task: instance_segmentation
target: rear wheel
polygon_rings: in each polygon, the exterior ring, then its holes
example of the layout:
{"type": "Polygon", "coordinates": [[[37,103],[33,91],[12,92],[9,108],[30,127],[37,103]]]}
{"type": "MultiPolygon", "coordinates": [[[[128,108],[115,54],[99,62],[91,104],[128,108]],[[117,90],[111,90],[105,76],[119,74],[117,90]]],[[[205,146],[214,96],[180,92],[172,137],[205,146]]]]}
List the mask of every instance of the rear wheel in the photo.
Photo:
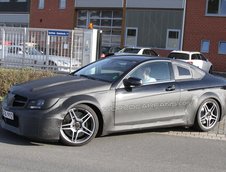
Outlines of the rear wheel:
{"type": "Polygon", "coordinates": [[[99,127],[99,124],[97,116],[93,109],[92,110],[89,106],[82,104],[81,105],[77,105],[69,110],[67,114],[65,116],[62,122],[60,130],[60,138],[63,143],[67,145],[78,146],[80,146],[86,144],[92,140],[96,135],[99,127]]]}
{"type": "Polygon", "coordinates": [[[196,118],[195,127],[197,129],[201,131],[209,131],[213,129],[216,125],[219,120],[220,116],[220,108],[218,102],[217,102],[213,99],[208,99],[201,103],[201,104],[198,110],[196,118]]]}

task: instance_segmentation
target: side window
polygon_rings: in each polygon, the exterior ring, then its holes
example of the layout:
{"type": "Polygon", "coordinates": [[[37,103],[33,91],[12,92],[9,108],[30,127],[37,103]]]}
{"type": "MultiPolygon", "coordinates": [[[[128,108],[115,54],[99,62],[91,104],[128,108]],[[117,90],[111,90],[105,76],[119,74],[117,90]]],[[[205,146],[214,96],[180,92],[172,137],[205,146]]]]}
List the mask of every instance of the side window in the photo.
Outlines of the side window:
{"type": "Polygon", "coordinates": [[[175,63],[173,66],[175,75],[175,79],[177,80],[192,79],[192,73],[190,67],[186,65],[175,63]]]}
{"type": "Polygon", "coordinates": [[[153,62],[141,65],[130,74],[129,77],[134,77],[138,78],[142,80],[143,85],[159,82],[166,82],[171,80],[171,64],[168,62],[163,61],[165,62],[153,62]]]}
{"type": "Polygon", "coordinates": [[[142,54],[147,55],[148,55],[148,53],[145,49],[142,54]]]}
{"type": "Polygon", "coordinates": [[[143,51],[143,54],[146,55],[151,55],[150,52],[150,50],[147,50],[147,49],[143,51]]]}
{"type": "Polygon", "coordinates": [[[151,50],[150,52],[151,56],[158,56],[158,55],[155,51],[151,50]]]}
{"type": "Polygon", "coordinates": [[[199,54],[193,54],[191,58],[193,60],[200,60],[200,58],[199,54]]]}
{"type": "Polygon", "coordinates": [[[178,66],[177,67],[179,76],[190,76],[191,74],[189,70],[185,68],[178,66]]]}
{"type": "Polygon", "coordinates": [[[200,54],[200,59],[204,61],[207,61],[206,57],[202,54],[200,54]]]}

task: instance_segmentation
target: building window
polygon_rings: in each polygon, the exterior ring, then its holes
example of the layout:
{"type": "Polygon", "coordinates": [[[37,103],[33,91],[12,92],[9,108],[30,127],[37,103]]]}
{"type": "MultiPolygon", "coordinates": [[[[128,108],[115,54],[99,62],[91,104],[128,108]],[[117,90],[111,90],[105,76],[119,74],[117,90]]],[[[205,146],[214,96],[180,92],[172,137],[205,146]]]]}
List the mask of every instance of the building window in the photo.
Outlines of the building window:
{"type": "Polygon", "coordinates": [[[219,42],[218,53],[221,54],[226,54],[226,41],[221,41],[219,42]]]}
{"type": "Polygon", "coordinates": [[[170,29],[168,29],[167,32],[166,47],[168,49],[178,50],[180,46],[180,30],[170,29]]]}
{"type": "Polygon", "coordinates": [[[27,2],[27,0],[17,0],[17,2],[27,2]]]}
{"type": "Polygon", "coordinates": [[[38,9],[44,9],[45,4],[45,0],[39,0],[38,7],[38,9]]]}
{"type": "Polygon", "coordinates": [[[202,40],[201,43],[201,52],[206,53],[210,52],[209,51],[210,41],[208,40],[202,40]]]}
{"type": "Polygon", "coordinates": [[[132,46],[136,47],[137,45],[138,32],[138,28],[131,27],[127,27],[126,29],[126,33],[125,44],[127,46],[132,46]]]}
{"type": "Polygon", "coordinates": [[[9,2],[11,0],[0,0],[0,2],[9,2]]]}
{"type": "Polygon", "coordinates": [[[59,9],[65,9],[66,7],[66,0],[59,0],[59,9]]]}
{"type": "Polygon", "coordinates": [[[207,0],[207,15],[220,15],[225,16],[226,14],[226,0],[207,0]]]}
{"type": "Polygon", "coordinates": [[[98,29],[102,30],[102,42],[103,46],[120,46],[121,41],[121,37],[122,17],[122,11],[120,10],[78,10],[77,16],[77,27],[82,28],[88,28],[89,23],[92,23],[94,29],[98,29]]]}

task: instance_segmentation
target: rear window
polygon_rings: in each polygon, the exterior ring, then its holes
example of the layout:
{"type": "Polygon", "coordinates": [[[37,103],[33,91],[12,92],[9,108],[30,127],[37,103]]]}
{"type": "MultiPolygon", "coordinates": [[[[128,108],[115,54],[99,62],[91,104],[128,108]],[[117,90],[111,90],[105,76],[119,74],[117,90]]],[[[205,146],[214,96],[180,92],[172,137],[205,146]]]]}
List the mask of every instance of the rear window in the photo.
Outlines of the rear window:
{"type": "Polygon", "coordinates": [[[141,49],[133,48],[126,48],[121,52],[128,53],[138,53],[140,50],[141,49]]]}
{"type": "Polygon", "coordinates": [[[175,59],[185,60],[189,60],[189,55],[184,53],[171,53],[167,56],[170,58],[175,59]]]}

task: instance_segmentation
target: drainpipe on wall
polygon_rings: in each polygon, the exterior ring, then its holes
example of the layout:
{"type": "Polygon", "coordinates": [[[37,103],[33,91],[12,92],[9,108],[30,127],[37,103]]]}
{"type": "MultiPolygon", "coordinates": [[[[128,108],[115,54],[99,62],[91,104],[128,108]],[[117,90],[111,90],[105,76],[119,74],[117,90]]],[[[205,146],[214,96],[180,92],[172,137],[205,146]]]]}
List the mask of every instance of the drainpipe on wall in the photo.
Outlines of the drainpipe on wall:
{"type": "Polygon", "coordinates": [[[184,35],[185,25],[186,11],[186,3],[187,5],[186,0],[184,0],[183,9],[184,9],[183,14],[182,30],[181,38],[180,49],[181,51],[183,49],[184,35]]]}
{"type": "Polygon", "coordinates": [[[123,0],[123,5],[122,3],[123,7],[123,12],[122,21],[122,25],[121,40],[121,45],[119,46],[124,47],[125,41],[125,34],[126,20],[126,0],[123,0]]]}

